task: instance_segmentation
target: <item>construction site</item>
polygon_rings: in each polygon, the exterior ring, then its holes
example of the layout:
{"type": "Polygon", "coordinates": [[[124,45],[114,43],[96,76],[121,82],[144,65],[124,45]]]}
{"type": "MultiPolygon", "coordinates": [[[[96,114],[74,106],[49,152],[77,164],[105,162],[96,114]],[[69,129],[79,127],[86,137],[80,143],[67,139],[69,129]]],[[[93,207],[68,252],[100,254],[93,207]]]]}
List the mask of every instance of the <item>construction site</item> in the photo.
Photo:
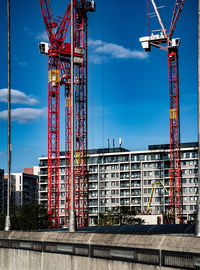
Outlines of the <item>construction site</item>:
{"type": "MultiPolygon", "coordinates": [[[[38,0],[40,16],[32,29],[28,23],[22,27],[16,23],[20,33],[13,32],[13,5],[7,0],[7,15],[8,87],[0,90],[0,103],[7,102],[7,110],[0,112],[0,121],[7,120],[7,158],[7,174],[0,168],[0,211],[5,214],[5,230],[0,232],[0,269],[75,269],[141,269],[200,269],[200,250],[199,246],[200,228],[200,175],[198,167],[200,152],[199,146],[200,136],[200,0],[190,5],[184,0],[163,1],[159,0],[145,0],[141,3],[132,3],[132,11],[128,6],[118,6],[115,20],[114,13],[110,9],[111,3],[95,0],[59,0],[59,4],[49,0],[38,0]],[[44,207],[48,226],[44,229],[12,230],[11,207],[35,204],[44,207]],[[28,62],[19,57],[19,47],[11,44],[16,34],[23,35],[23,45],[28,47],[22,54],[31,57],[32,65],[27,68],[28,62]],[[23,80],[19,77],[21,85],[30,85],[30,93],[16,90],[11,85],[11,76],[17,88],[17,78],[24,68],[23,80]],[[186,23],[197,18],[195,34],[188,34],[191,29],[186,29],[186,23]],[[31,94],[33,81],[44,89],[39,93],[31,94]],[[23,164],[24,172],[13,173],[19,158],[23,164]],[[34,154],[40,162],[38,166],[26,166],[34,154]],[[32,40],[32,48],[37,42],[37,55],[31,55],[28,37],[32,40]],[[130,140],[128,146],[121,137],[123,131],[130,140]],[[38,65],[38,77],[33,79],[33,71],[38,65]],[[130,142],[139,139],[134,148],[130,147],[130,142]],[[12,75],[13,55],[16,66],[12,75]],[[24,150],[19,150],[15,140],[22,146],[24,150]],[[119,145],[115,143],[115,137],[119,135],[119,145]],[[189,64],[193,61],[198,64],[198,68],[189,64]],[[35,34],[37,27],[45,30],[35,34]],[[32,76],[26,78],[26,68],[32,76]],[[39,156],[38,149],[47,153],[39,156]],[[33,108],[29,106],[40,106],[39,101],[45,106],[33,108]],[[148,149],[141,149],[147,141],[148,149]],[[31,148],[26,149],[27,141],[31,148]],[[195,9],[190,13],[188,7],[195,9]],[[198,78],[191,77],[194,72],[198,78]],[[20,66],[19,74],[16,65],[20,66]],[[37,120],[39,123],[29,124],[37,120]],[[130,46],[131,42],[138,45],[130,46]],[[123,35],[128,37],[123,41],[123,35]],[[192,47],[187,47],[190,41],[192,47]]],[[[34,16],[34,9],[27,16],[34,16]]],[[[5,155],[2,149],[0,157],[5,155]]]]}
{"type": "MultiPolygon", "coordinates": [[[[89,203],[87,160],[87,86],[87,16],[88,12],[95,12],[95,1],[72,1],[68,6],[63,16],[58,18],[52,13],[51,9],[50,2],[45,0],[40,0],[40,4],[43,18],[49,42],[41,42],[39,45],[40,53],[48,56],[48,147],[47,170],[47,210],[50,215],[51,219],[52,228],[59,228],[59,190],[60,131],[61,127],[64,128],[65,139],[64,140],[65,150],[64,154],[65,160],[64,187],[65,198],[64,225],[73,231],[77,228],[88,226],[89,203]],[[60,87],[64,88],[65,107],[64,125],[60,123],[60,87]]],[[[160,11],[165,6],[158,6],[154,0],[147,0],[147,31],[146,36],[138,38],[145,52],[150,52],[153,46],[168,53],[168,69],[169,93],[169,136],[170,140],[169,155],[170,166],[169,169],[169,192],[160,178],[152,180],[152,190],[148,202],[147,215],[150,210],[150,206],[153,194],[154,186],[157,185],[169,193],[169,197],[170,207],[164,213],[170,216],[170,223],[183,223],[183,192],[180,147],[179,71],[179,64],[178,51],[180,44],[180,38],[174,38],[174,34],[179,18],[181,21],[181,14],[185,1],[174,1],[174,8],[171,17],[171,23],[167,29],[160,16],[160,11]],[[151,24],[152,16],[156,21],[161,30],[152,29],[151,24]]],[[[170,18],[170,14],[166,15],[170,18]]]]}

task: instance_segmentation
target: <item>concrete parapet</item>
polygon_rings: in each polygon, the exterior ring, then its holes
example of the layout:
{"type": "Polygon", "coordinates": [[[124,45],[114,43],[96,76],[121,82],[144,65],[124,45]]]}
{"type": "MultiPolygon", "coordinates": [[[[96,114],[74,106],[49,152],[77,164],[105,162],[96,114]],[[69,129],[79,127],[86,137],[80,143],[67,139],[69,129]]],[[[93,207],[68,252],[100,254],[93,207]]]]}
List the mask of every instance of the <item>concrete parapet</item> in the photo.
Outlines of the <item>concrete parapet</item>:
{"type": "Polygon", "coordinates": [[[61,232],[36,232],[14,231],[6,232],[0,231],[0,239],[24,240],[27,241],[40,241],[51,242],[70,243],[82,244],[95,245],[100,245],[119,246],[137,248],[157,249],[162,250],[170,250],[186,252],[195,252],[200,253],[200,238],[193,236],[157,235],[148,235],[118,234],[120,233],[115,234],[103,233],[105,234],[98,233],[76,232],[75,233],[61,232]]]}
{"type": "Polygon", "coordinates": [[[200,269],[200,238],[193,236],[147,235],[120,234],[76,232],[75,233],[61,232],[32,232],[13,231],[9,232],[0,232],[0,269],[8,270],[12,269],[29,270],[35,269],[40,270],[50,269],[58,270],[62,269],[85,270],[95,269],[112,270],[125,269],[129,270],[136,269],[146,270],[155,269],[200,269]]]}

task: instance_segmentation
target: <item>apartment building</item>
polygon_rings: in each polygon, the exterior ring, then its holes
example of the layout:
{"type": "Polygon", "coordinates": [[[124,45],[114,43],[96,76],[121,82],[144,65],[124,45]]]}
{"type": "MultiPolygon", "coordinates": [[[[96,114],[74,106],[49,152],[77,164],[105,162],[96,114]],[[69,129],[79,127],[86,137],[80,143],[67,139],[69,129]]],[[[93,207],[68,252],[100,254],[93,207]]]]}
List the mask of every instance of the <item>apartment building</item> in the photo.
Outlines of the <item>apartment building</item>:
{"type": "Polygon", "coordinates": [[[34,175],[24,173],[20,172],[22,173],[16,173],[12,174],[15,178],[15,205],[38,204],[38,177],[34,175]]]}
{"type": "MultiPolygon", "coordinates": [[[[19,173],[12,173],[11,176],[11,206],[16,205],[14,206],[18,206],[28,204],[38,204],[38,176],[21,172],[19,173]]],[[[7,174],[5,174],[4,177],[4,204],[6,207],[7,181],[7,174]]],[[[6,208],[4,206],[4,212],[6,208]]]]}
{"type": "Polygon", "coordinates": [[[5,206],[5,201],[4,197],[6,196],[4,196],[5,192],[5,188],[4,181],[5,183],[4,178],[4,170],[2,169],[0,169],[0,212],[4,212],[5,206]]]}
{"type": "MultiPolygon", "coordinates": [[[[156,181],[155,187],[151,203],[151,214],[162,214],[169,210],[170,196],[169,192],[170,186],[169,167],[170,169],[170,158],[169,145],[150,145],[146,151],[132,151],[122,148],[113,148],[88,150],[89,191],[89,209],[90,225],[95,225],[98,217],[98,213],[107,211],[117,206],[130,206],[142,214],[146,213],[153,183],[156,181]],[[163,183],[168,191],[164,189],[162,183],[163,183]]],[[[198,157],[197,153],[198,147],[198,143],[183,143],[181,146],[181,162],[182,172],[183,194],[183,204],[184,218],[189,220],[191,214],[195,211],[198,198],[198,157]]],[[[40,157],[39,188],[39,203],[47,205],[47,157],[40,157]]],[[[65,161],[64,152],[61,152],[60,159],[60,224],[63,224],[64,218],[64,213],[65,161]]]]}

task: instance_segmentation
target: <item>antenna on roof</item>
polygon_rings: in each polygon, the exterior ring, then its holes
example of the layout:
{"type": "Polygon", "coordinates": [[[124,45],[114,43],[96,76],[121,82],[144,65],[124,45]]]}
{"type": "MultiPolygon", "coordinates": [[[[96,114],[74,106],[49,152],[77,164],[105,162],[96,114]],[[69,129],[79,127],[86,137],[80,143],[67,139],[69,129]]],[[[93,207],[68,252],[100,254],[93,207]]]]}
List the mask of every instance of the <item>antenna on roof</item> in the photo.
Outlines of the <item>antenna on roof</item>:
{"type": "Polygon", "coordinates": [[[115,141],[113,137],[113,148],[115,148],[115,141]]]}
{"type": "Polygon", "coordinates": [[[108,138],[108,149],[110,149],[110,142],[108,138]]]}
{"type": "Polygon", "coordinates": [[[122,140],[123,139],[119,138],[119,145],[120,149],[122,145],[122,140]]]}

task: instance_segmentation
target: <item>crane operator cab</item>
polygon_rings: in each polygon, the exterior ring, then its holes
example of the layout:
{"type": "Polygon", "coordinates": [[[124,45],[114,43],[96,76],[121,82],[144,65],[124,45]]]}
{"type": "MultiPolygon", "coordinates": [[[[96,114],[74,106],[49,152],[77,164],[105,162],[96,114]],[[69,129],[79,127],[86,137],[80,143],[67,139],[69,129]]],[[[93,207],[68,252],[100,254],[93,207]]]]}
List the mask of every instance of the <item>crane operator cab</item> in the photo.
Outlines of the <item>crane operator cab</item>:
{"type": "Polygon", "coordinates": [[[45,54],[48,55],[48,51],[49,51],[50,44],[46,42],[41,42],[39,45],[39,50],[41,54],[45,54]]]}
{"type": "Polygon", "coordinates": [[[94,1],[87,1],[85,6],[85,10],[88,12],[95,12],[96,6],[96,5],[94,1]]]}

